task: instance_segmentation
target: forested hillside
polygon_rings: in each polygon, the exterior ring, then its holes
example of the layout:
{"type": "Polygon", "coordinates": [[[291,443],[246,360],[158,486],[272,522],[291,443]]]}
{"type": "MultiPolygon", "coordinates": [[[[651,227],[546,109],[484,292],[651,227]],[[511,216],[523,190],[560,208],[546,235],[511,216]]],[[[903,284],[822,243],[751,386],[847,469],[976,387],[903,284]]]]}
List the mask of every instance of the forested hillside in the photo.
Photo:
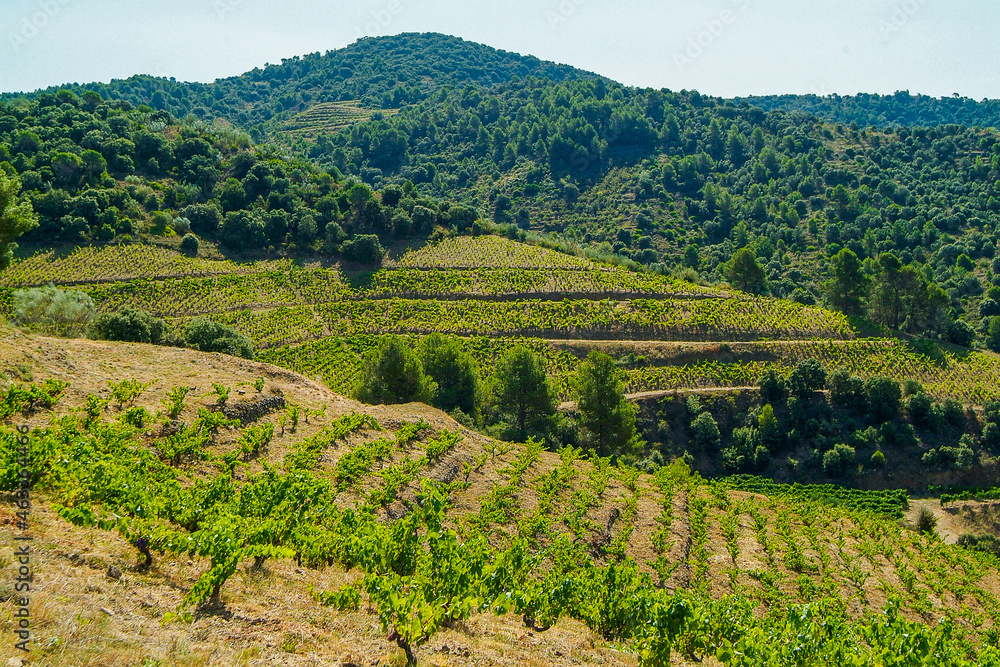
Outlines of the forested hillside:
{"type": "MultiPolygon", "coordinates": [[[[368,108],[393,108],[423,100],[439,89],[466,85],[486,86],[528,76],[557,81],[579,76],[593,76],[574,68],[494,49],[457,38],[428,33],[363,39],[343,49],[285,59],[281,62],[207,84],[180,82],[171,79],[141,75],[107,83],[68,87],[80,94],[87,90],[97,91],[105,99],[127,101],[134,105],[145,105],[183,117],[190,113],[203,121],[226,120],[249,132],[256,142],[268,136],[280,122],[318,102],[358,100],[368,108]]],[[[53,94],[66,86],[57,86],[37,94],[53,94]]],[[[2,95],[2,99],[18,96],[2,95]]]]}
{"type": "Polygon", "coordinates": [[[928,127],[951,124],[984,127],[1000,127],[1000,101],[984,99],[979,101],[957,95],[938,98],[918,94],[913,96],[907,91],[898,91],[892,95],[867,94],[818,96],[814,95],[791,95],[751,96],[737,99],[767,110],[780,109],[790,111],[804,111],[834,123],[855,124],[861,127],[921,126],[928,127]]]}

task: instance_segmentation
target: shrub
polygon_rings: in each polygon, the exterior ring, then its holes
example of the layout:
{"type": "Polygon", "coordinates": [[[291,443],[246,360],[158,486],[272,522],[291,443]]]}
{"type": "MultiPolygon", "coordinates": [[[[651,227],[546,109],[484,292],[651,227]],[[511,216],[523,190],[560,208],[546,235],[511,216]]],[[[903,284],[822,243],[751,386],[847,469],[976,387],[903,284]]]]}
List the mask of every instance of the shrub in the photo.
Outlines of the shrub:
{"type": "Polygon", "coordinates": [[[822,461],[822,466],[825,473],[831,477],[839,477],[845,473],[848,467],[854,461],[855,453],[855,449],[843,443],[837,443],[834,447],[823,454],[822,461]]]}
{"type": "Polygon", "coordinates": [[[187,218],[181,217],[177,217],[172,220],[171,224],[176,234],[185,236],[191,232],[191,222],[187,218]]]}
{"type": "Polygon", "coordinates": [[[253,359],[254,355],[253,345],[250,339],[233,328],[213,321],[206,317],[198,317],[190,322],[185,332],[185,339],[188,347],[205,352],[218,352],[249,359],[253,359]]]}
{"type": "Polygon", "coordinates": [[[870,463],[873,467],[880,468],[886,466],[886,458],[882,451],[878,450],[873,453],[870,459],[870,463]]]}
{"type": "Polygon", "coordinates": [[[714,451],[719,448],[721,435],[717,422],[711,414],[707,412],[703,412],[691,422],[692,434],[692,442],[696,449],[714,451]]]}
{"type": "Polygon", "coordinates": [[[761,377],[758,382],[761,394],[764,401],[770,403],[776,403],[785,398],[786,392],[786,382],[784,377],[779,374],[772,368],[768,368],[761,377]]]}
{"type": "Polygon", "coordinates": [[[381,261],[385,253],[385,250],[376,235],[357,235],[351,240],[346,241],[341,244],[341,252],[344,258],[361,264],[375,264],[381,261]]]}
{"type": "Polygon", "coordinates": [[[934,426],[933,421],[933,401],[927,393],[921,392],[911,395],[907,401],[907,411],[912,421],[918,426],[925,428],[931,428],[934,426]]]}
{"type": "Polygon", "coordinates": [[[200,239],[194,234],[189,232],[189,233],[184,234],[180,244],[180,249],[184,252],[193,255],[197,255],[200,249],[200,239]]]}
{"type": "Polygon", "coordinates": [[[945,420],[949,425],[956,426],[961,426],[965,419],[965,410],[964,405],[955,399],[951,398],[947,398],[942,405],[942,412],[945,420]]]}
{"type": "Polygon", "coordinates": [[[916,528],[919,533],[926,534],[934,534],[938,520],[933,511],[926,507],[922,507],[918,514],[916,528]]]}
{"type": "Polygon", "coordinates": [[[724,467],[728,470],[734,472],[749,472],[758,471],[767,466],[770,461],[770,452],[760,442],[759,433],[751,427],[742,427],[734,430],[732,434],[732,445],[722,451],[722,459],[724,467]]]}
{"type": "Polygon", "coordinates": [[[1000,448],[1000,426],[993,422],[989,422],[984,425],[981,438],[984,445],[986,447],[991,451],[996,451],[999,446],[1000,448]]]}
{"type": "Polygon", "coordinates": [[[947,333],[948,342],[965,347],[969,347],[975,339],[976,335],[975,331],[971,325],[962,318],[953,322],[948,326],[947,333]]]}
{"type": "Polygon", "coordinates": [[[240,250],[257,250],[264,246],[266,239],[266,229],[265,224],[256,214],[244,210],[228,212],[219,230],[219,238],[224,245],[230,248],[240,250]]]}
{"type": "Polygon", "coordinates": [[[50,285],[45,287],[19,290],[14,292],[12,298],[15,322],[26,328],[52,334],[74,336],[82,334],[94,318],[95,310],[93,302],[89,295],[79,291],[59,289],[50,285]]]}
{"type": "Polygon", "coordinates": [[[791,392],[803,398],[811,396],[814,391],[825,388],[827,379],[827,373],[821,364],[816,359],[807,359],[796,365],[788,379],[788,387],[791,392]]]}
{"type": "Polygon", "coordinates": [[[875,421],[886,421],[896,416],[899,412],[902,392],[899,381],[885,376],[875,376],[865,380],[863,385],[864,395],[870,417],[875,421]]]}
{"type": "Polygon", "coordinates": [[[346,238],[346,234],[341,226],[336,222],[328,222],[324,231],[324,250],[331,254],[337,251],[342,241],[346,238]]]}
{"type": "Polygon", "coordinates": [[[95,338],[105,340],[159,344],[163,340],[166,327],[164,320],[152,316],[146,311],[127,306],[118,312],[101,314],[94,322],[90,330],[90,335],[95,338]]]}
{"type": "Polygon", "coordinates": [[[996,536],[988,534],[977,536],[970,534],[963,534],[958,539],[957,544],[968,549],[991,554],[996,557],[1000,557],[1000,539],[996,536]]]}
{"type": "Polygon", "coordinates": [[[827,379],[827,385],[830,391],[832,402],[842,406],[852,406],[856,407],[862,402],[864,384],[863,380],[856,376],[852,376],[847,370],[840,368],[831,372],[827,379]]]}

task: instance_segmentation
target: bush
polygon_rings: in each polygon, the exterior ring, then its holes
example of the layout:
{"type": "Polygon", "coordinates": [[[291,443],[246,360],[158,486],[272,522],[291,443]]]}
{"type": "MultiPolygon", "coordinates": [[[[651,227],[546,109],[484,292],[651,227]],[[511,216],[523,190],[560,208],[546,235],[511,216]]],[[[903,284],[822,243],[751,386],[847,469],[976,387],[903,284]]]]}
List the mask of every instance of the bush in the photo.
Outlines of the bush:
{"type": "Polygon", "coordinates": [[[923,428],[934,428],[933,411],[933,401],[927,393],[921,392],[911,395],[907,401],[907,411],[914,424],[923,428]]]}
{"type": "Polygon", "coordinates": [[[731,472],[755,472],[764,468],[770,463],[770,452],[760,442],[759,434],[754,428],[742,427],[734,430],[732,434],[732,445],[722,451],[722,459],[724,467],[731,472]]]}
{"type": "Polygon", "coordinates": [[[870,463],[873,467],[880,468],[886,466],[886,460],[885,456],[882,451],[878,450],[872,454],[870,459],[870,463]]]}
{"type": "Polygon", "coordinates": [[[183,237],[180,244],[180,249],[184,252],[193,255],[197,255],[200,249],[200,240],[194,233],[186,233],[183,237]]]}
{"type": "Polygon", "coordinates": [[[253,345],[250,339],[233,328],[213,321],[206,317],[198,317],[190,322],[185,332],[185,340],[187,345],[193,349],[205,352],[218,352],[249,359],[253,359],[254,355],[253,345]]]}
{"type": "Polygon", "coordinates": [[[104,340],[159,344],[163,339],[167,328],[164,320],[152,316],[146,311],[127,306],[118,312],[101,314],[94,322],[90,332],[92,337],[104,340]]]}
{"type": "Polygon", "coordinates": [[[179,212],[181,216],[190,221],[191,227],[194,232],[201,234],[213,234],[217,229],[221,220],[221,213],[215,204],[193,204],[186,207],[179,212]]]}
{"type": "Polygon", "coordinates": [[[830,373],[827,379],[827,385],[830,391],[832,402],[845,407],[851,406],[856,407],[863,401],[864,382],[861,378],[851,375],[847,370],[840,368],[830,373]]]}
{"type": "Polygon", "coordinates": [[[219,230],[219,238],[224,245],[230,248],[238,250],[258,250],[263,247],[266,241],[266,232],[265,223],[253,213],[243,210],[231,212],[227,214],[219,230]]]}
{"type": "Polygon", "coordinates": [[[324,250],[328,253],[332,254],[338,250],[342,241],[346,238],[346,234],[341,226],[336,222],[328,222],[324,231],[324,250]]]}
{"type": "Polygon", "coordinates": [[[821,364],[816,359],[806,359],[798,364],[791,373],[788,379],[788,387],[791,392],[802,398],[810,397],[815,391],[825,388],[827,379],[827,373],[821,364]]]}
{"type": "Polygon", "coordinates": [[[864,381],[863,389],[869,415],[874,421],[886,421],[898,415],[900,408],[900,402],[902,393],[900,384],[897,380],[884,376],[874,376],[864,381]]]}
{"type": "Polygon", "coordinates": [[[822,466],[825,473],[831,477],[839,477],[843,475],[854,460],[855,454],[855,449],[843,443],[838,443],[831,449],[824,453],[822,460],[822,466]]]}
{"type": "Polygon", "coordinates": [[[934,534],[938,520],[933,511],[926,507],[922,507],[918,514],[916,528],[919,533],[926,534],[934,534]]]}
{"type": "Polygon", "coordinates": [[[344,242],[341,246],[341,253],[345,259],[356,262],[360,264],[375,264],[381,261],[385,253],[385,250],[376,235],[357,235],[354,239],[344,242]]]}
{"type": "Polygon", "coordinates": [[[1000,557],[1000,539],[996,536],[988,534],[977,536],[970,534],[963,534],[958,539],[957,544],[965,548],[991,554],[996,557],[1000,557]]]}
{"type": "Polygon", "coordinates": [[[968,468],[975,462],[975,453],[972,448],[972,438],[966,434],[961,438],[958,447],[946,446],[929,450],[922,456],[922,462],[926,467],[947,466],[957,470],[963,470],[968,468]]]}
{"type": "Polygon", "coordinates": [[[786,382],[784,377],[779,374],[772,368],[768,368],[760,378],[758,384],[763,400],[768,403],[776,403],[785,398],[786,392],[786,382]]]}
{"type": "Polygon", "coordinates": [[[960,346],[969,347],[975,339],[976,335],[975,331],[971,325],[964,320],[960,319],[951,323],[947,330],[947,337],[949,342],[960,346]]]}
{"type": "Polygon", "coordinates": [[[965,419],[965,409],[963,404],[952,398],[947,398],[942,405],[942,412],[945,420],[949,425],[956,426],[961,426],[965,419]]]}
{"type": "Polygon", "coordinates": [[[176,233],[180,235],[185,236],[191,232],[191,222],[187,218],[181,217],[177,217],[172,220],[171,225],[176,233]]]}
{"type": "Polygon", "coordinates": [[[717,422],[711,414],[707,412],[703,412],[691,422],[692,434],[692,442],[696,449],[711,451],[715,451],[719,448],[721,436],[717,422]]]}
{"type": "Polygon", "coordinates": [[[18,290],[13,293],[12,299],[15,322],[28,329],[57,335],[76,336],[82,334],[93,320],[95,313],[94,305],[90,296],[80,291],[59,289],[50,285],[45,287],[18,290]]]}
{"type": "Polygon", "coordinates": [[[416,401],[430,404],[436,387],[433,382],[425,373],[420,360],[401,338],[394,336],[384,341],[377,350],[366,355],[361,377],[354,391],[355,398],[368,404],[398,404],[416,401]]]}
{"type": "Polygon", "coordinates": [[[995,452],[1000,446],[1000,426],[992,422],[988,422],[983,426],[981,438],[983,445],[992,452],[995,452]]]}

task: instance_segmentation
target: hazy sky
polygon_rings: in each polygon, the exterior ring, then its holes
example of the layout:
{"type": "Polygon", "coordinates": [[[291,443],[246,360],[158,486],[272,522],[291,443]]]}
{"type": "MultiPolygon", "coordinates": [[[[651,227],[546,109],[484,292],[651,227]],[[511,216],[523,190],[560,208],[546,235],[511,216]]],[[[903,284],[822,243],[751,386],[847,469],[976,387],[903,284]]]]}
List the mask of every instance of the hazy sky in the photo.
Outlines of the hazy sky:
{"type": "Polygon", "coordinates": [[[139,73],[202,81],[233,75],[289,56],[344,47],[360,36],[435,31],[591,70],[630,85],[694,89],[721,96],[780,93],[890,93],[901,89],[938,96],[956,93],[978,99],[1000,97],[1000,51],[995,44],[1000,23],[1000,4],[995,0],[511,0],[506,2],[470,0],[301,0],[146,0],[0,0],[0,91],[28,90],[68,82],[106,81],[139,73]]]}

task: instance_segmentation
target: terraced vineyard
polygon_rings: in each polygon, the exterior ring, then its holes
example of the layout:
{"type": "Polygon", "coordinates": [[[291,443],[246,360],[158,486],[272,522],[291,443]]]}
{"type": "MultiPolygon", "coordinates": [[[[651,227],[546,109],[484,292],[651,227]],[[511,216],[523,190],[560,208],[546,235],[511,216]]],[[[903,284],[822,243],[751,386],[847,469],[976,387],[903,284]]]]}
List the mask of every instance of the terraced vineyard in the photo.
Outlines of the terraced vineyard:
{"type": "Polygon", "coordinates": [[[0,287],[9,288],[53,284],[79,284],[113,282],[138,278],[151,279],[184,276],[207,276],[227,274],[247,274],[289,266],[288,261],[249,263],[241,263],[225,260],[210,260],[190,257],[169,249],[156,246],[139,244],[125,244],[102,247],[88,246],[75,247],[70,253],[43,251],[15,263],[0,276],[0,287]]]}
{"type": "Polygon", "coordinates": [[[314,141],[321,133],[332,134],[350,126],[371,119],[374,113],[380,113],[387,116],[393,114],[396,110],[378,110],[361,107],[359,101],[339,101],[335,102],[321,102],[294,116],[279,127],[278,134],[289,140],[304,139],[314,141]]]}
{"type": "MultiPolygon", "coordinates": [[[[567,341],[533,338],[490,338],[473,336],[461,339],[462,347],[470,352],[488,377],[498,357],[513,345],[525,344],[541,355],[561,399],[569,400],[571,377],[590,349],[600,349],[624,359],[629,355],[648,355],[641,361],[625,364],[621,370],[627,393],[634,394],[678,389],[753,386],[768,367],[786,376],[798,362],[811,358],[817,359],[827,368],[844,368],[861,378],[884,375],[902,380],[917,379],[933,394],[979,405],[1000,398],[1000,358],[982,351],[960,354],[940,350],[934,358],[898,339],[866,339],[854,341],[817,341],[716,344],[664,344],[587,341],[567,341]]],[[[355,335],[342,338],[332,338],[262,351],[260,358],[319,380],[340,393],[349,392],[357,380],[363,354],[378,347],[382,335],[355,335]]],[[[413,345],[420,337],[412,337],[413,345]]]]}
{"type": "Polygon", "coordinates": [[[336,391],[349,392],[357,377],[360,358],[390,332],[417,338],[433,332],[457,334],[488,377],[499,354],[521,342],[541,353],[560,396],[568,398],[570,377],[590,349],[603,349],[624,360],[622,372],[629,394],[704,387],[736,387],[752,385],[768,367],[786,375],[797,362],[815,357],[829,369],[845,368],[862,378],[882,374],[899,379],[918,378],[932,393],[979,405],[1000,396],[1000,367],[994,354],[923,347],[892,339],[866,339],[839,313],[774,299],[749,297],[649,273],[637,273],[499,237],[454,237],[386,259],[383,268],[365,274],[345,273],[337,267],[303,266],[289,260],[259,263],[240,263],[187,257],[164,248],[136,245],[82,248],[66,254],[42,253],[18,262],[4,274],[1,290],[9,311],[9,293],[18,286],[43,284],[59,277],[91,295],[101,312],[129,305],[146,310],[181,328],[194,316],[205,315],[235,327],[253,339],[262,358],[321,380],[336,391]]]}

